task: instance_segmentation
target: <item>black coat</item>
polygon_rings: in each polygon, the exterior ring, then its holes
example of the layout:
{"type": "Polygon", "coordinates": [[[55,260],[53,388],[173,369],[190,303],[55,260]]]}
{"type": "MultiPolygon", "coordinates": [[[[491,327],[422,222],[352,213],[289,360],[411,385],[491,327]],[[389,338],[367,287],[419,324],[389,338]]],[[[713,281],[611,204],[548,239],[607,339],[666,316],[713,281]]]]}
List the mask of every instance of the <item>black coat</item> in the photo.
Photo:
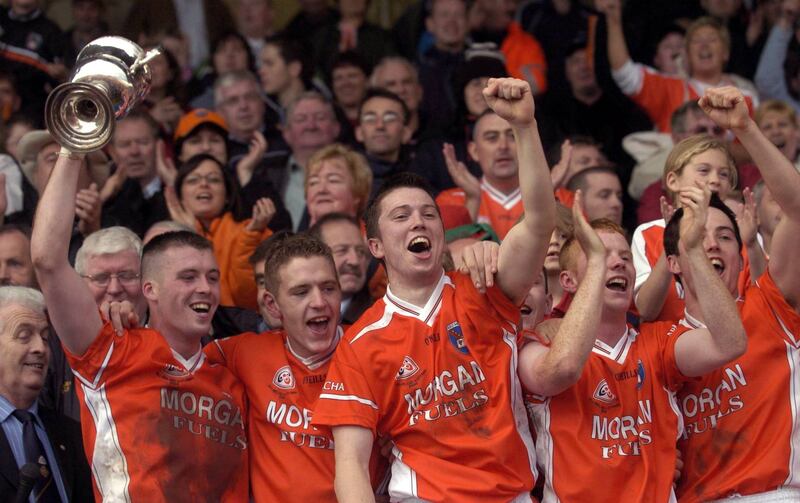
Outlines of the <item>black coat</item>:
{"type": "MultiPolygon", "coordinates": [[[[44,426],[54,453],[69,502],[93,502],[94,498],[90,470],[83,450],[80,426],[77,422],[40,405],[38,410],[38,414],[44,426]]],[[[4,430],[0,427],[0,502],[13,501],[19,484],[19,470],[4,430]]]]}

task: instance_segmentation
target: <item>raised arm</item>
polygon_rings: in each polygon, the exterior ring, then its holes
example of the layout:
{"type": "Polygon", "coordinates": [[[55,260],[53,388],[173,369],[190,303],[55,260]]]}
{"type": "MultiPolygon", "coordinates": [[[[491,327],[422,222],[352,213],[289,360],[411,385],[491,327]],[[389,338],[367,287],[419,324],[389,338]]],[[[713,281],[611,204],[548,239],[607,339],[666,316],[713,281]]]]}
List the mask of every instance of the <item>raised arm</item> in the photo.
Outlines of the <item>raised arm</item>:
{"type": "Polygon", "coordinates": [[[75,212],[77,187],[82,158],[62,149],[37,207],[31,241],[31,255],[38,281],[45,298],[49,315],[63,345],[74,355],[83,355],[99,332],[102,323],[97,306],[86,284],[68,262],[68,252],[75,212]]]}
{"type": "Polygon", "coordinates": [[[555,203],[549,169],[541,143],[534,114],[534,104],[529,85],[525,81],[507,78],[503,79],[490,79],[483,93],[488,104],[498,115],[510,123],[515,137],[518,158],[520,189],[524,212],[522,219],[509,232],[501,245],[498,263],[497,284],[508,297],[517,304],[522,302],[533,283],[542,266],[555,221],[555,203]]]}
{"type": "Polygon", "coordinates": [[[784,216],[774,234],[770,252],[768,269],[773,279],[789,303],[796,309],[800,308],[800,263],[796,256],[800,242],[800,174],[778,148],[769,141],[750,117],[744,98],[739,90],[734,87],[722,87],[707,90],[699,102],[704,111],[720,126],[731,129],[748,152],[759,169],[766,185],[783,211],[784,216]]]}
{"type": "Polygon", "coordinates": [[[369,429],[357,426],[338,426],[332,428],[335,446],[335,490],[337,498],[340,503],[371,503],[375,501],[369,474],[369,462],[374,440],[372,433],[369,429]]]}
{"type": "Polygon", "coordinates": [[[784,0],[782,3],[780,16],[771,30],[760,56],[757,69],[754,78],[755,83],[759,91],[765,98],[778,99],[791,104],[796,110],[800,111],[800,102],[792,97],[788,90],[785,78],[784,63],[789,45],[794,35],[794,25],[800,14],[800,0],[784,0]]]}
{"type": "Polygon", "coordinates": [[[595,330],[600,321],[603,304],[603,293],[607,268],[605,247],[597,234],[583,216],[581,192],[577,190],[572,212],[575,223],[575,236],[587,257],[587,271],[565,316],[561,321],[550,348],[537,344],[529,344],[522,349],[519,359],[518,374],[521,381],[530,392],[544,396],[553,396],[565,390],[578,380],[595,341],[595,330]]]}
{"type": "Polygon", "coordinates": [[[627,62],[631,61],[624,34],[622,22],[622,13],[621,0],[596,0],[595,5],[598,11],[605,15],[607,30],[607,47],[609,62],[612,70],[616,71],[623,67],[627,62]]]}
{"type": "Polygon", "coordinates": [[[679,197],[684,213],[680,223],[680,240],[683,245],[688,263],[689,271],[683,271],[691,280],[705,327],[692,330],[681,335],[675,344],[675,358],[679,369],[686,377],[697,377],[705,374],[744,354],[747,346],[746,334],[737,309],[733,294],[728,290],[706,254],[704,243],[704,237],[707,231],[705,225],[711,191],[707,188],[688,187],[681,190],[679,197]]]}

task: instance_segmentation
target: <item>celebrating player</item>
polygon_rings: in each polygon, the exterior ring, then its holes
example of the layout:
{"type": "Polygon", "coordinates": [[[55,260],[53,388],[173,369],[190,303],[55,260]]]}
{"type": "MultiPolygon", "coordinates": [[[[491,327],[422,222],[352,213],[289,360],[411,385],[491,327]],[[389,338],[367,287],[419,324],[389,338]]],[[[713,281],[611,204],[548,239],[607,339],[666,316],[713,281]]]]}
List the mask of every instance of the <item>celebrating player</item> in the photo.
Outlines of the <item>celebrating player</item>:
{"type": "Polygon", "coordinates": [[[368,464],[376,434],[389,436],[396,444],[389,492],[392,499],[512,501],[529,501],[534,479],[534,454],[516,372],[518,308],[542,267],[554,220],[554,202],[548,169],[538,137],[530,89],[525,82],[513,79],[492,79],[484,90],[484,97],[495,112],[513,127],[519,157],[521,190],[525,211],[523,219],[510,231],[500,247],[495,284],[482,293],[468,277],[442,271],[442,255],[445,245],[441,218],[432,196],[420,179],[409,175],[386,182],[367,210],[366,221],[370,252],[385,263],[389,281],[387,292],[347,333],[337,350],[315,412],[314,424],[331,426],[336,445],[336,494],[340,501],[372,501],[368,464]]]}
{"type": "Polygon", "coordinates": [[[717,196],[709,209],[710,190],[693,187],[681,192],[683,220],[680,227],[680,267],[674,267],[688,293],[696,294],[698,314],[704,316],[707,326],[690,329],[667,321],[641,325],[640,333],[626,324],[626,314],[631,301],[635,273],[625,233],[617,224],[603,219],[587,224],[577,204],[573,207],[576,235],[561,248],[562,286],[575,297],[550,348],[534,341],[521,350],[519,372],[522,382],[534,396],[531,408],[537,433],[537,452],[546,475],[544,501],[674,501],[673,476],[680,420],[674,393],[688,378],[703,375],[744,353],[746,337],[733,300],[726,291],[731,284],[735,289],[737,274],[730,272],[719,273],[712,264],[738,262],[740,243],[734,217],[717,196]],[[555,352],[569,351],[585,362],[576,384],[566,387],[557,378],[570,370],[550,362],[555,352]],[[597,491],[600,485],[614,490],[597,491]]]}
{"type": "MultiPolygon", "coordinates": [[[[689,382],[678,396],[686,429],[680,444],[685,464],[677,492],[682,501],[689,503],[741,496],[754,495],[753,500],[745,497],[741,501],[800,501],[800,468],[797,463],[798,437],[797,369],[800,358],[800,261],[795,257],[800,246],[800,175],[785,156],[765,136],[748,115],[744,98],[735,87],[707,89],[700,106],[719,126],[731,129],[759,167],[767,187],[784,212],[772,236],[767,272],[745,290],[738,306],[748,338],[748,350],[743,356],[699,380],[689,382]]],[[[684,323],[689,326],[709,325],[708,320],[698,316],[691,306],[704,300],[687,296],[684,323]]],[[[735,260],[714,265],[734,277],[741,264],[735,260]]],[[[728,283],[729,296],[737,297],[736,285],[728,283]]]]}
{"type": "Polygon", "coordinates": [[[142,287],[149,309],[149,327],[116,333],[109,323],[104,324],[88,286],[66,260],[74,213],[81,158],[62,149],[40,201],[31,242],[32,258],[53,325],[58,333],[77,379],[85,449],[93,471],[95,495],[98,501],[244,501],[248,498],[247,445],[243,420],[244,388],[225,367],[208,363],[201,349],[200,338],[209,334],[212,316],[218,305],[220,275],[210,242],[189,232],[168,233],[152,240],[144,249],[142,259],[142,287]]]}

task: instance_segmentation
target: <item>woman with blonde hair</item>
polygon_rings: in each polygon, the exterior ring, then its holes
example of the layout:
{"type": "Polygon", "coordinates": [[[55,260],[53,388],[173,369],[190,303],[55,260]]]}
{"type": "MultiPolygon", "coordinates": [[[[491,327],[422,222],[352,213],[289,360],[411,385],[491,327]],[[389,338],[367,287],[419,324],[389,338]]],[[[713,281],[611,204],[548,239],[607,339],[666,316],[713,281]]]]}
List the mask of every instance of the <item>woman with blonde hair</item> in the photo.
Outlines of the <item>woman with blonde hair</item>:
{"type": "Polygon", "coordinates": [[[369,199],[373,175],[364,156],[341,144],[335,143],[322,148],[313,155],[308,163],[305,180],[305,197],[311,225],[328,213],[339,212],[360,219],[369,199]]]}

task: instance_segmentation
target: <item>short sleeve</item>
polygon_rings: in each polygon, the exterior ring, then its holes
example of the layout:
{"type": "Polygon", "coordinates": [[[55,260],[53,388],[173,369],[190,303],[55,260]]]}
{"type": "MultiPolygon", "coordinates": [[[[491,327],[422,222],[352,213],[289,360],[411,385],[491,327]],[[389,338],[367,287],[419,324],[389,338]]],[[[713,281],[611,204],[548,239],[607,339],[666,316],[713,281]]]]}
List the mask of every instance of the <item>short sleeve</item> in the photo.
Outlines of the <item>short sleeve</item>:
{"type": "Polygon", "coordinates": [[[313,423],[318,426],[325,426],[329,427],[347,425],[364,427],[376,434],[380,413],[378,401],[374,395],[369,383],[374,381],[371,376],[365,374],[360,363],[355,354],[350,342],[342,339],[337,348],[316,406],[313,417],[313,423]]]}
{"type": "Polygon", "coordinates": [[[686,326],[666,322],[652,325],[657,329],[659,333],[654,335],[658,337],[665,381],[669,390],[676,391],[686,382],[697,378],[691,378],[684,375],[680,370],[677,364],[675,353],[675,345],[678,339],[691,329],[686,326]]]}
{"type": "Polygon", "coordinates": [[[87,350],[80,356],[76,356],[65,347],[63,349],[74,374],[82,383],[92,389],[98,388],[109,377],[109,368],[113,369],[114,365],[126,361],[130,333],[126,329],[122,335],[117,335],[111,323],[106,322],[87,350]]]}
{"type": "Polygon", "coordinates": [[[786,300],[781,291],[775,283],[768,269],[757,281],[756,284],[762,294],[765,301],[780,325],[782,329],[782,337],[794,346],[798,345],[798,337],[800,337],[800,315],[786,300]]]}
{"type": "MultiPolygon", "coordinates": [[[[502,320],[506,321],[515,325],[519,325],[520,315],[519,307],[510,300],[497,285],[488,288],[484,294],[480,293],[474,285],[468,275],[457,273],[452,273],[451,278],[455,284],[457,297],[471,305],[488,307],[494,310],[497,316],[502,320]]],[[[477,324],[485,320],[473,320],[477,324]]]]}

